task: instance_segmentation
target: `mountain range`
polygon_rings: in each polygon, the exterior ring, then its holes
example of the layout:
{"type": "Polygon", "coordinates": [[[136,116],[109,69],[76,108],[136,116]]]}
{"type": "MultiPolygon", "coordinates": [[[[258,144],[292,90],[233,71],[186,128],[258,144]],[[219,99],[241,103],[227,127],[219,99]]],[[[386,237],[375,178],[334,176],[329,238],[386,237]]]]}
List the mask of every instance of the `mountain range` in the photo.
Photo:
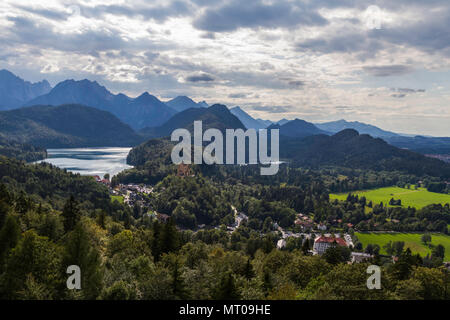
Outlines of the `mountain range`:
{"type": "Polygon", "coordinates": [[[135,129],[139,129],[150,126],[158,126],[164,123],[174,115],[176,111],[166,105],[154,96],[146,92],[136,98],[131,98],[123,94],[113,94],[104,87],[95,82],[87,80],[78,81],[72,80],[67,80],[60,83],[47,94],[38,97],[26,103],[25,106],[44,105],[49,105],[56,106],[66,104],[78,104],[93,107],[102,110],[110,112],[116,116],[121,120],[135,129]]]}
{"type": "MultiPolygon", "coordinates": [[[[429,137],[409,135],[404,135],[389,131],[384,130],[372,125],[356,121],[350,122],[345,120],[341,120],[323,123],[310,123],[300,119],[291,120],[283,119],[275,123],[269,121],[267,128],[276,129],[280,129],[280,135],[291,137],[301,138],[309,135],[320,134],[332,135],[347,129],[352,129],[361,134],[367,134],[375,138],[381,138],[390,144],[399,148],[406,149],[424,154],[450,154],[450,137],[429,137]]],[[[260,124],[263,123],[261,119],[255,119],[240,108],[239,109],[233,108],[232,111],[248,128],[260,129],[260,124]]]]}
{"type": "MultiPolygon", "coordinates": [[[[114,115],[122,122],[129,125],[136,131],[141,130],[145,137],[154,137],[167,135],[169,128],[173,128],[175,124],[184,123],[183,120],[191,120],[197,116],[201,117],[209,105],[204,102],[196,102],[186,96],[180,96],[164,103],[154,96],[146,92],[136,98],[131,98],[123,94],[113,94],[95,81],[83,80],[79,81],[71,80],[63,81],[52,88],[46,80],[37,83],[33,83],[23,80],[6,70],[0,70],[0,110],[16,109],[25,106],[41,105],[46,106],[58,106],[66,104],[84,105],[108,112],[114,115]]],[[[268,128],[279,128],[283,136],[301,138],[310,135],[324,134],[331,135],[346,129],[353,129],[362,134],[368,134],[376,138],[380,138],[397,147],[411,150],[426,154],[450,154],[450,138],[440,138],[416,136],[407,136],[384,130],[374,126],[356,121],[350,122],[343,120],[314,124],[299,119],[291,120],[283,119],[275,123],[269,120],[255,119],[247,113],[240,107],[235,107],[230,109],[232,115],[237,118],[244,127],[257,129],[268,128]]],[[[220,128],[224,126],[223,119],[209,113],[209,120],[220,128]]],[[[0,127],[0,133],[5,130],[0,127]]]]}

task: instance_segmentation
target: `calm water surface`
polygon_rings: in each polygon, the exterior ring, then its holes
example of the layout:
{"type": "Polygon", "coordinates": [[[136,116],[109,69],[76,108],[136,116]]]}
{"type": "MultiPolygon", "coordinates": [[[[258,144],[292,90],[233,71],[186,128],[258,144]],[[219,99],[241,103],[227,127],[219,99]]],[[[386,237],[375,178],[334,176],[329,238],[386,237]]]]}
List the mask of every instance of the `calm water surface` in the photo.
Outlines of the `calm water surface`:
{"type": "Polygon", "coordinates": [[[131,148],[74,148],[72,149],[48,149],[48,158],[43,161],[75,173],[79,173],[82,175],[98,175],[102,177],[107,173],[113,176],[126,169],[133,168],[126,164],[126,159],[131,148]]]}

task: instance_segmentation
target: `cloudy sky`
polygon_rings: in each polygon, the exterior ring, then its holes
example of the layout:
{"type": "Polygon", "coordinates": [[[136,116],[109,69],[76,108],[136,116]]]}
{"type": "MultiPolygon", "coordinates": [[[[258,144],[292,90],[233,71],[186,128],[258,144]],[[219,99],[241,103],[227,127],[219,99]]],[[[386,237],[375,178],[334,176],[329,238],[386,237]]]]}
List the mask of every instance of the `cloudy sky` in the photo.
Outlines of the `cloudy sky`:
{"type": "Polygon", "coordinates": [[[198,101],[240,106],[253,116],[272,120],[297,118],[319,122],[342,119],[364,121],[392,131],[450,137],[450,4],[448,0],[277,0],[192,0],[160,1],[94,0],[76,1],[54,0],[39,1],[1,0],[0,5],[0,69],[5,68],[30,81],[46,79],[53,85],[67,78],[96,80],[115,93],[122,92],[135,97],[146,90],[164,100],[180,95],[187,95],[198,101]]]}

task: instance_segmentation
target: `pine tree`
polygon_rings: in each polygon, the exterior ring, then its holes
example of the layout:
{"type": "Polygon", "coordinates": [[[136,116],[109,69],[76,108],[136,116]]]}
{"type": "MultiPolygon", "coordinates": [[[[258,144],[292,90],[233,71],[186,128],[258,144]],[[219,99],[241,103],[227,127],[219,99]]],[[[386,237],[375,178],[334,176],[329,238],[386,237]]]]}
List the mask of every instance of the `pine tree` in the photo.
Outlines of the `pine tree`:
{"type": "Polygon", "coordinates": [[[222,277],[220,282],[217,288],[216,287],[215,297],[213,297],[217,300],[238,300],[240,297],[239,293],[237,289],[232,275],[231,272],[226,272],[222,277]]]}
{"type": "Polygon", "coordinates": [[[161,245],[160,247],[161,241],[161,226],[158,220],[156,220],[153,224],[153,239],[151,245],[151,249],[153,257],[155,261],[159,261],[159,260],[161,253],[161,245]]]}
{"type": "Polygon", "coordinates": [[[176,228],[174,220],[171,217],[169,220],[163,227],[161,235],[161,239],[160,243],[161,253],[168,253],[173,252],[179,249],[180,243],[180,239],[178,231],[176,228]]]}
{"type": "Polygon", "coordinates": [[[67,267],[71,265],[76,265],[80,267],[81,273],[81,291],[85,299],[93,299],[97,298],[102,290],[102,277],[100,256],[98,250],[91,245],[85,229],[81,223],[79,223],[69,235],[65,247],[62,266],[63,268],[63,273],[65,274],[67,267]]]}
{"type": "Polygon", "coordinates": [[[182,300],[187,298],[187,294],[183,278],[180,271],[180,268],[178,259],[176,259],[173,269],[172,276],[172,287],[173,293],[175,297],[182,300]]]}
{"type": "Polygon", "coordinates": [[[0,274],[4,270],[4,266],[7,257],[11,249],[13,249],[17,244],[19,240],[20,236],[20,229],[18,224],[15,218],[9,215],[7,217],[3,227],[1,228],[0,233],[0,274]]]}
{"type": "Polygon", "coordinates": [[[99,213],[98,218],[98,224],[102,229],[106,229],[106,214],[103,210],[99,213]]]}
{"type": "Polygon", "coordinates": [[[72,195],[66,203],[63,209],[62,215],[64,219],[64,228],[65,232],[69,232],[73,230],[78,222],[80,218],[80,212],[78,207],[78,203],[72,195]]]}
{"type": "Polygon", "coordinates": [[[304,255],[308,255],[309,253],[310,248],[309,244],[309,240],[307,239],[306,238],[303,242],[301,249],[304,255]]]}
{"type": "Polygon", "coordinates": [[[263,276],[263,287],[266,294],[272,290],[273,289],[271,273],[270,275],[269,271],[265,270],[263,276]]]}
{"type": "Polygon", "coordinates": [[[10,210],[10,207],[7,202],[1,199],[0,200],[0,229],[2,228],[6,220],[7,215],[10,210]]]}
{"type": "Polygon", "coordinates": [[[250,280],[255,277],[255,273],[253,269],[253,267],[251,263],[250,258],[247,261],[247,263],[244,271],[244,275],[247,280],[250,280]]]}

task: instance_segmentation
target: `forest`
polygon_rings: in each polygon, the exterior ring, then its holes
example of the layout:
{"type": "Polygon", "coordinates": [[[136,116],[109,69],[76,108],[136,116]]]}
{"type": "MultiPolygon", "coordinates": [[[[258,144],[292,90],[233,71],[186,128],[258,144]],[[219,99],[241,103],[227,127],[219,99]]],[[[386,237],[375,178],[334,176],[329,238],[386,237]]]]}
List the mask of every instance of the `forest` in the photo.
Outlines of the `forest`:
{"type": "MultiPolygon", "coordinates": [[[[111,200],[108,189],[91,178],[73,174],[47,164],[28,165],[23,162],[2,157],[0,163],[0,299],[94,299],[117,300],[158,299],[244,299],[293,300],[338,299],[353,300],[380,299],[448,299],[450,277],[442,262],[444,256],[442,250],[424,258],[396,244],[392,252],[397,258],[396,263],[371,244],[363,246],[354,236],[355,248],[332,247],[322,256],[312,256],[310,251],[317,233],[310,238],[290,238],[282,250],[275,248],[280,235],[274,223],[295,232],[294,219],[298,212],[310,213],[315,222],[328,223],[332,233],[355,232],[345,224],[350,223],[360,230],[387,227],[387,219],[399,219],[398,228],[441,232],[449,217],[449,206],[432,206],[419,210],[386,208],[377,204],[371,204],[351,194],[345,202],[330,202],[328,196],[329,188],[347,188],[353,183],[365,183],[368,173],[356,175],[344,185],[337,182],[334,170],[314,171],[295,169],[292,174],[281,173],[279,183],[266,184],[255,168],[201,168],[193,168],[193,176],[185,177],[170,174],[156,183],[150,201],[152,211],[168,214],[169,220],[161,222],[145,212],[111,200]],[[382,290],[368,290],[366,268],[371,264],[381,265],[382,275],[382,290]],[[70,264],[81,267],[82,290],[68,290],[66,269],[70,264]],[[233,222],[233,207],[249,216],[233,233],[226,227],[233,222]],[[350,251],[373,253],[373,259],[364,263],[349,263],[350,251]],[[364,207],[371,205],[373,212],[364,216],[364,207]],[[199,223],[207,227],[198,229],[199,223]]],[[[397,181],[410,181],[413,177],[399,173],[388,177],[397,181]]],[[[369,180],[374,184],[379,180],[369,180]]]]}

